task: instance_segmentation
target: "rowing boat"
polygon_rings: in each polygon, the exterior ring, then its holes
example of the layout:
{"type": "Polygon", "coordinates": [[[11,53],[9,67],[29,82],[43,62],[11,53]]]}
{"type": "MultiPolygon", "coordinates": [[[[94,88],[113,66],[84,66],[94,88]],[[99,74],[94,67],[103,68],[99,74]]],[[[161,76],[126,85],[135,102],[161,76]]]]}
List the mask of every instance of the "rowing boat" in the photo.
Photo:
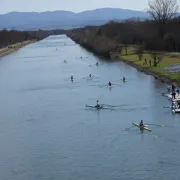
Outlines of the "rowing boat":
{"type": "Polygon", "coordinates": [[[104,109],[106,108],[101,105],[99,106],[95,105],[97,106],[87,105],[86,103],[86,107],[99,109],[104,109]]]}
{"type": "Polygon", "coordinates": [[[87,105],[86,103],[86,107],[98,109],[105,109],[110,110],[114,110],[113,108],[105,107],[104,105],[96,106],[98,105],[92,106],[94,105],[87,105]]]}
{"type": "Polygon", "coordinates": [[[150,132],[152,131],[152,130],[145,126],[139,126],[139,124],[134,122],[132,122],[133,125],[139,127],[141,131],[142,130],[146,130],[150,132]]]}
{"type": "Polygon", "coordinates": [[[139,126],[139,124],[138,123],[132,122],[132,124],[140,128],[140,130],[146,130],[150,132],[152,131],[152,130],[145,126],[139,126]]]}
{"type": "Polygon", "coordinates": [[[180,109],[179,108],[177,109],[173,109],[172,112],[175,113],[180,113],[180,109]]]}

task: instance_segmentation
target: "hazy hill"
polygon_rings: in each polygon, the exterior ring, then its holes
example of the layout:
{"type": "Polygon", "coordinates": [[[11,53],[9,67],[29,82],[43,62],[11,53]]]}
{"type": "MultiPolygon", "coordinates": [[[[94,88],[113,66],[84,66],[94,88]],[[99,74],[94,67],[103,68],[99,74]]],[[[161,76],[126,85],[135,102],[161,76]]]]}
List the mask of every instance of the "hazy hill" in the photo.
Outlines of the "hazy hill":
{"type": "Polygon", "coordinates": [[[7,14],[1,15],[0,16],[0,27],[1,29],[5,28],[10,29],[35,30],[40,28],[43,29],[47,29],[64,28],[66,29],[80,27],[88,25],[101,25],[105,23],[110,20],[119,19],[119,20],[131,18],[143,18],[143,19],[148,17],[148,14],[144,12],[131,10],[122,9],[114,8],[103,8],[101,9],[91,10],[78,13],[76,13],[68,11],[64,11],[58,10],[60,11],[46,12],[39,13],[35,12],[12,12],[7,14]]]}

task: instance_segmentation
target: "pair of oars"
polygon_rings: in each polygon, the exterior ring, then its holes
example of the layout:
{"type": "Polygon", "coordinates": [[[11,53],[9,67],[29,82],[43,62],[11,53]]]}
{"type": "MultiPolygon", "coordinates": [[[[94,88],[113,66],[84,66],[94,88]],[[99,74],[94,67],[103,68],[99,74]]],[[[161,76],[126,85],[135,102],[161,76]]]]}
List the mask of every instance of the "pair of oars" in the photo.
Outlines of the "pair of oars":
{"type": "MultiPolygon", "coordinates": [[[[159,127],[165,127],[165,125],[152,124],[147,124],[144,126],[149,125],[151,125],[159,127]]],[[[131,126],[131,127],[123,129],[122,130],[122,131],[126,131],[136,126],[131,126]]]]}

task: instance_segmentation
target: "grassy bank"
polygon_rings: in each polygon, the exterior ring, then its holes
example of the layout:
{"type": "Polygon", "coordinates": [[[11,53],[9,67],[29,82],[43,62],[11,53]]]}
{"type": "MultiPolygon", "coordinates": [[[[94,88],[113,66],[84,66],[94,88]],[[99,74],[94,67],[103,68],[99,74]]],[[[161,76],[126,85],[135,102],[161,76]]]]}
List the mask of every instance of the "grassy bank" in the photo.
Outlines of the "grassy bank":
{"type": "Polygon", "coordinates": [[[18,43],[10,45],[8,49],[8,47],[2,48],[0,50],[0,57],[3,56],[4,56],[21,48],[29,44],[36,42],[36,40],[32,40],[32,42],[30,39],[29,41],[25,41],[21,43],[18,43]]]}
{"type": "Polygon", "coordinates": [[[88,27],[76,29],[68,32],[67,34],[71,39],[85,48],[88,49],[97,54],[105,57],[115,57],[128,64],[137,68],[137,69],[153,76],[157,79],[160,79],[161,81],[169,83],[174,81],[180,83],[180,72],[171,72],[165,69],[172,65],[180,63],[180,56],[175,55],[180,52],[180,41],[179,35],[180,23],[180,19],[175,19],[170,21],[168,25],[166,34],[162,37],[159,36],[157,24],[153,21],[139,21],[117,22],[110,22],[102,26],[97,27],[88,27]],[[139,60],[138,54],[142,53],[143,50],[143,55],[142,60],[139,60]],[[127,55],[125,55],[125,50],[127,46],[127,55]],[[145,63],[145,59],[147,59],[147,63],[145,63]]]}
{"type": "Polygon", "coordinates": [[[124,52],[120,53],[122,54],[115,52],[117,53],[111,53],[111,56],[117,58],[117,57],[126,63],[131,65],[135,67],[141,71],[145,72],[145,73],[153,75],[156,78],[164,82],[170,83],[171,82],[175,82],[180,83],[180,72],[171,72],[165,69],[165,68],[169,68],[168,67],[176,64],[180,64],[180,55],[176,54],[175,56],[173,53],[164,53],[162,59],[160,63],[158,63],[157,67],[154,67],[152,61],[153,63],[153,59],[151,53],[144,53],[143,56],[142,60],[139,60],[139,58],[137,54],[135,53],[134,48],[135,47],[129,47],[128,49],[128,53],[126,56],[124,52]],[[146,64],[145,59],[147,59],[147,63],[146,64]],[[149,61],[149,60],[151,60],[151,66],[149,61]]]}

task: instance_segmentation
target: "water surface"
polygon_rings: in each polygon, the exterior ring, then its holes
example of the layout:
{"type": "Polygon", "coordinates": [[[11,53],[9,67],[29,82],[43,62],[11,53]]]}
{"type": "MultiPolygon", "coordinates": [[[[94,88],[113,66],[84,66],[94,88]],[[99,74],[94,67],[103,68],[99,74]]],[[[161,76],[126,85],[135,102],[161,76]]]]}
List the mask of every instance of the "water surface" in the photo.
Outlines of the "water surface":
{"type": "Polygon", "coordinates": [[[153,77],[146,75],[123,63],[119,62],[109,62],[99,58],[79,46],[65,36],[52,36],[42,41],[31,45],[0,59],[0,140],[1,144],[0,153],[0,169],[1,179],[6,180],[47,180],[98,180],[131,179],[135,180],[146,179],[161,179],[165,180],[174,179],[179,179],[180,175],[180,160],[179,151],[180,143],[179,139],[180,135],[180,122],[179,115],[172,115],[169,108],[168,110],[161,107],[169,105],[169,101],[160,95],[164,92],[166,85],[156,81],[153,77]],[[151,133],[147,132],[141,133],[137,127],[122,132],[122,128],[126,128],[131,126],[133,121],[139,122],[141,119],[150,124],[158,124],[165,125],[165,127],[148,126],[152,129],[151,133]],[[86,109],[85,104],[95,105],[97,99],[104,104],[117,105],[117,111],[107,110],[97,111],[86,109]],[[116,86],[111,88],[99,86],[107,83],[110,81],[114,84],[121,84],[122,87],[116,86]],[[89,80],[84,78],[91,74],[100,78],[89,80]],[[125,84],[120,80],[124,76],[128,79],[125,84]],[[72,74],[75,79],[73,84],[69,79],[72,74]],[[99,66],[95,65],[98,60],[99,66]],[[63,63],[65,59],[68,63],[63,63]]]}

